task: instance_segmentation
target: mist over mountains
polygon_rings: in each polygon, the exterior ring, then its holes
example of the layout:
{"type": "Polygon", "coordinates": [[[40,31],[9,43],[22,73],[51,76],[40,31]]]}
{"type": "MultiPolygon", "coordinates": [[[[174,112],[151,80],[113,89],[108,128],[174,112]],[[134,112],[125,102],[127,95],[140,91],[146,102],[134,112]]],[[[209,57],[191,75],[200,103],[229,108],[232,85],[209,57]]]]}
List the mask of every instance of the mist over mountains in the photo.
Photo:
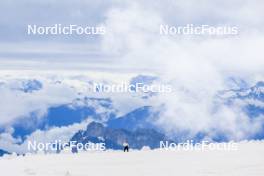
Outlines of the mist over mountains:
{"type": "MultiPolygon", "coordinates": [[[[113,79],[104,79],[92,78],[88,75],[77,75],[57,77],[51,74],[47,76],[25,76],[21,78],[11,77],[2,77],[0,81],[0,94],[4,96],[0,103],[2,107],[6,107],[1,111],[0,128],[0,148],[10,152],[17,151],[20,147],[21,152],[25,151],[25,147],[28,140],[37,139],[40,141],[50,141],[62,138],[66,141],[72,138],[82,142],[87,140],[98,141],[97,137],[103,136],[111,149],[120,149],[122,139],[127,138],[133,147],[138,149],[144,146],[149,146],[151,149],[157,147],[157,141],[165,139],[171,139],[177,142],[191,139],[197,141],[205,140],[220,142],[224,141],[237,140],[263,139],[264,125],[263,115],[264,111],[264,85],[261,81],[251,86],[241,86],[241,88],[232,88],[216,92],[208,113],[212,115],[212,118],[206,120],[206,128],[196,130],[192,120],[183,126],[179,123],[175,124],[174,123],[166,124],[164,118],[169,110],[167,104],[169,100],[180,101],[174,98],[180,97],[179,93],[192,98],[196,97],[188,90],[176,87],[174,91],[169,95],[148,92],[146,93],[138,93],[108,94],[89,92],[87,88],[93,82],[100,81],[107,85],[116,81],[113,79]],[[94,136],[87,126],[91,121],[95,121],[105,126],[98,125],[98,129],[104,131],[94,136]],[[218,120],[216,114],[224,107],[227,111],[220,116],[226,117],[218,120]],[[235,113],[238,117],[230,118],[230,113],[235,113]],[[239,135],[233,135],[233,130],[238,132],[239,135]],[[232,126],[235,122],[237,126],[232,126]]],[[[146,84],[165,83],[158,76],[139,75],[126,77],[123,81],[133,84],[138,82],[146,84]]],[[[185,102],[184,101],[181,108],[181,104],[177,104],[176,109],[175,118],[179,118],[178,112],[181,112],[185,102]]],[[[195,112],[195,109],[190,109],[186,111],[195,112]]]]}

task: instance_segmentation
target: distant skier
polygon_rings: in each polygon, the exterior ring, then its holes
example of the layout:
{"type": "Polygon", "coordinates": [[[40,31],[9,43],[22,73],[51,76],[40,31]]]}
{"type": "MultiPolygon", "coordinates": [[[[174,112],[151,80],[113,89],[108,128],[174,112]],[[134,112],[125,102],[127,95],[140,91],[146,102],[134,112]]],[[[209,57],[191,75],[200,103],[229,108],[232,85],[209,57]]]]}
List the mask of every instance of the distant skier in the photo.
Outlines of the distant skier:
{"type": "Polygon", "coordinates": [[[124,151],[125,152],[129,152],[129,144],[126,142],[123,143],[124,151]]]}

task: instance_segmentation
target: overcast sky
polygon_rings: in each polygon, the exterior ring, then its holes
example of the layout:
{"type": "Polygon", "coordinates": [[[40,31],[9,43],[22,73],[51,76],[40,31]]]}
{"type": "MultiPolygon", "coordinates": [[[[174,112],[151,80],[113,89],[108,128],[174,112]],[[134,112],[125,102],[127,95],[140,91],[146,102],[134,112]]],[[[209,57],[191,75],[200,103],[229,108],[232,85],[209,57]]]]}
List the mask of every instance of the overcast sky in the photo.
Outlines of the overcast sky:
{"type": "Polygon", "coordinates": [[[263,21],[264,15],[262,9],[264,2],[260,1],[221,0],[211,1],[207,0],[199,1],[170,0],[144,1],[123,1],[117,0],[105,1],[101,0],[97,1],[89,0],[81,1],[60,0],[56,1],[46,0],[22,0],[18,1],[12,0],[0,2],[0,69],[22,69],[26,68],[31,69],[46,69],[50,68],[50,62],[54,62],[53,69],[60,68],[73,69],[84,68],[95,68],[134,69],[157,69],[161,62],[171,63],[189,57],[189,51],[193,53],[192,49],[197,50],[203,54],[199,55],[191,55],[190,64],[199,56],[207,62],[226,62],[223,67],[227,68],[229,64],[237,63],[237,59],[242,60],[242,63],[247,65],[247,60],[257,59],[258,63],[253,69],[257,69],[263,62],[254,57],[259,50],[263,41],[263,21]],[[159,31],[160,24],[167,24],[177,26],[189,24],[202,25],[210,25],[214,26],[225,25],[237,26],[239,30],[239,36],[231,36],[213,40],[208,36],[202,36],[198,37],[192,36],[160,36],[159,31]],[[27,25],[34,24],[45,26],[57,24],[67,25],[74,24],[88,26],[104,25],[107,31],[106,35],[74,36],[59,35],[31,36],[27,35],[27,25]],[[251,57],[249,58],[237,58],[237,52],[244,51],[245,49],[254,52],[242,57],[251,57]],[[203,51],[203,49],[207,49],[209,44],[210,50],[216,50],[220,53],[211,53],[211,51],[203,51]],[[220,58],[215,54],[222,54],[224,58],[220,58]],[[227,49],[226,45],[231,45],[227,49]],[[210,54],[214,55],[214,59],[210,54]]]}

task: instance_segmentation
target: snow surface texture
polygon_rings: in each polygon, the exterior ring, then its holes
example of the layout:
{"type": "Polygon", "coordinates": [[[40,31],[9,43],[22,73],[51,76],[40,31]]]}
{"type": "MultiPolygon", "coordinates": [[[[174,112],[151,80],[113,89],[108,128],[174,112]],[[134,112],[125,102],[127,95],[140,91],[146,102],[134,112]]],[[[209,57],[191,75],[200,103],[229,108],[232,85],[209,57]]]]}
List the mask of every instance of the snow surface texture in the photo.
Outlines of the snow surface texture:
{"type": "Polygon", "coordinates": [[[238,150],[234,151],[221,151],[217,150],[211,151],[208,150],[204,151],[178,151],[152,150],[132,151],[128,153],[125,153],[118,151],[96,152],[92,153],[87,152],[83,153],[75,154],[64,153],[60,154],[52,154],[46,155],[42,154],[25,156],[23,157],[7,156],[0,159],[1,175],[10,176],[26,176],[30,175],[45,176],[86,176],[90,175],[97,176],[113,176],[125,175],[128,176],[166,176],[170,175],[205,176],[218,176],[222,175],[227,176],[264,176],[264,142],[255,142],[242,142],[238,144],[238,150]]]}

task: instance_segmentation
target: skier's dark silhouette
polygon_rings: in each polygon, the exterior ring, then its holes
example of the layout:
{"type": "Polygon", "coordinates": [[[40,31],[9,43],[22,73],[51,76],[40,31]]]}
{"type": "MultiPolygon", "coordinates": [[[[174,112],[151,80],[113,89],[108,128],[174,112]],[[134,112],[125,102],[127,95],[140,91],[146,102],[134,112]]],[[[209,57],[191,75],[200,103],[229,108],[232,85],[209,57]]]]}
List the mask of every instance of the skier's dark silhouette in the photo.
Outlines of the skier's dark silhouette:
{"type": "Polygon", "coordinates": [[[124,152],[129,152],[129,145],[126,141],[123,145],[124,147],[124,152]]]}

